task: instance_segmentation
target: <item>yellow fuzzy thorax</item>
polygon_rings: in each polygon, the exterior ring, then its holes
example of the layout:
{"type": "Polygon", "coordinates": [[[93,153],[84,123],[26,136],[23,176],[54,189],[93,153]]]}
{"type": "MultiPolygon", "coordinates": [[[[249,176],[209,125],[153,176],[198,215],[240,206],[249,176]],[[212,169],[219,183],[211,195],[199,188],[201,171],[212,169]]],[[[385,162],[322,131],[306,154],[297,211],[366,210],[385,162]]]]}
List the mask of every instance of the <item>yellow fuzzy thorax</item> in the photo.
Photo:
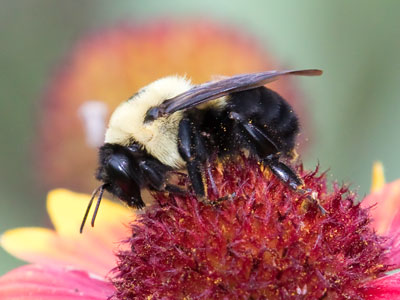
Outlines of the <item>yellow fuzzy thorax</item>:
{"type": "Polygon", "coordinates": [[[176,168],[182,168],[185,164],[178,152],[177,139],[180,119],[181,121],[183,112],[179,111],[169,116],[144,124],[144,119],[147,112],[150,108],[159,105],[164,101],[180,94],[188,90],[192,87],[191,82],[184,77],[170,76],[158,80],[141,89],[137,94],[127,101],[122,103],[114,112],[111,117],[105,137],[105,143],[112,143],[126,146],[135,142],[139,143],[151,155],[157,158],[164,164],[176,168]]]}

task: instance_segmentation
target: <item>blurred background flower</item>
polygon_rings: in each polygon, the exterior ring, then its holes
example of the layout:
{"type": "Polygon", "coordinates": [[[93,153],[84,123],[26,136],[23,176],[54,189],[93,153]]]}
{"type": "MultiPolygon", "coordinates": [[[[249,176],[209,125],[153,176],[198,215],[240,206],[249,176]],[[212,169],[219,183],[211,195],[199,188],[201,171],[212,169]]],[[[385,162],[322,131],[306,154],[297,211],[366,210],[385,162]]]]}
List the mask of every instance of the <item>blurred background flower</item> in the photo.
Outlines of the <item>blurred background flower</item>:
{"type": "MultiPolygon", "coordinates": [[[[153,67],[152,53],[161,53],[153,47],[146,47],[156,35],[169,36],[174,32],[182,32],[174,36],[184,44],[190,30],[197,31],[199,38],[198,47],[205,50],[208,43],[216,49],[214,64],[200,66],[189,59],[192,75],[183,64],[170,65],[178,72],[185,72],[195,77],[195,82],[208,80],[211,73],[231,73],[247,71],[235,69],[240,66],[251,71],[266,67],[294,68],[317,67],[325,70],[324,76],[317,79],[295,79],[300,88],[306,113],[303,117],[303,123],[312,124],[312,143],[307,146],[306,166],[313,166],[318,159],[324,169],[331,167],[332,178],[351,182],[363,194],[367,192],[369,185],[368,167],[373,160],[380,159],[388,166],[387,175],[389,180],[397,178],[400,162],[396,149],[400,147],[400,140],[396,138],[399,126],[400,66],[400,44],[398,26],[400,3],[396,1],[379,2],[362,0],[326,2],[307,0],[300,3],[288,0],[278,2],[253,0],[234,4],[229,0],[192,2],[173,0],[164,5],[148,2],[126,1],[111,2],[107,0],[71,2],[36,1],[22,0],[18,1],[3,1],[0,5],[0,61],[1,69],[0,92],[0,124],[2,145],[0,159],[0,233],[11,227],[45,223],[44,188],[38,189],[37,182],[49,186],[59,184],[64,175],[68,181],[63,186],[84,190],[93,183],[91,166],[96,162],[95,150],[87,145],[97,144],[99,137],[85,134],[103,125],[102,121],[116,104],[133,93],[136,88],[164,74],[168,70],[162,57],[158,55],[158,68],[153,67]],[[112,54],[115,49],[125,49],[124,59],[135,46],[133,41],[121,47],[123,38],[144,41],[136,46],[148,57],[142,60],[134,58],[123,68],[119,59],[112,54]],[[218,37],[227,36],[217,44],[195,25],[200,23],[207,24],[207,31],[218,37]],[[228,65],[220,66],[215,62],[220,59],[222,50],[223,61],[228,61],[228,65]],[[91,111],[96,111],[96,117],[87,118],[88,104],[91,111]],[[52,129],[57,132],[57,142],[49,138],[52,129]],[[110,78],[101,77],[105,68],[110,78]],[[38,154],[38,149],[47,153],[48,157],[38,154]],[[127,72],[117,76],[117,69],[127,72]],[[231,58],[235,55],[242,58],[237,61],[231,58]],[[80,171],[70,172],[76,165],[80,171]],[[184,28],[178,24],[192,24],[184,28]],[[145,36],[144,31],[153,33],[145,36]]],[[[0,274],[19,263],[0,252],[0,274]]],[[[163,52],[168,42],[160,40],[159,50],[163,52]]],[[[179,52],[174,51],[175,61],[179,61],[179,52]]],[[[283,86],[281,90],[285,93],[292,93],[283,86]]],[[[305,140],[309,137],[309,130],[303,136],[305,140]]]]}

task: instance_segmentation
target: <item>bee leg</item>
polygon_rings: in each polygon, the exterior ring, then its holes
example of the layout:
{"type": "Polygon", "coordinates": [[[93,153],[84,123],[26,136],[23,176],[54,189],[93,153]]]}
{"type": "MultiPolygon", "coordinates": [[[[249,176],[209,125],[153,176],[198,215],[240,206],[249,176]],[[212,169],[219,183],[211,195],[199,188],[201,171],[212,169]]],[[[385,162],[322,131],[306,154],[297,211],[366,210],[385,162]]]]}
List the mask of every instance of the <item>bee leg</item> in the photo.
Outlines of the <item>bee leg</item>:
{"type": "Polygon", "coordinates": [[[263,163],[268,166],[271,171],[283,182],[294,190],[300,189],[303,185],[303,183],[299,177],[287,166],[279,161],[277,154],[279,151],[278,147],[265,131],[255,124],[247,119],[239,113],[235,112],[231,112],[229,117],[236,122],[246,140],[250,144],[254,151],[261,158],[265,157],[263,163]]]}
{"type": "Polygon", "coordinates": [[[245,117],[236,112],[231,112],[229,116],[232,120],[234,120],[239,127],[250,144],[253,145],[259,157],[264,157],[270,153],[274,153],[278,152],[278,147],[274,142],[268,135],[268,134],[250,121],[246,120],[245,117]]]}
{"type": "MultiPolygon", "coordinates": [[[[236,112],[231,112],[229,117],[237,122],[237,123],[247,137],[249,142],[254,146],[259,157],[266,157],[263,161],[264,164],[268,166],[272,173],[293,190],[301,194],[305,194],[307,192],[304,188],[304,184],[300,177],[289,167],[283,163],[279,161],[279,157],[276,153],[278,152],[278,147],[268,135],[268,134],[236,112]],[[276,154],[267,154],[272,152],[276,154]]],[[[317,204],[322,214],[326,213],[325,209],[321,205],[317,199],[313,196],[306,197],[312,202],[317,204]]]]}
{"type": "Polygon", "coordinates": [[[176,185],[170,184],[166,184],[164,188],[165,191],[175,194],[182,195],[186,194],[187,191],[183,189],[176,185]]]}
{"type": "Polygon", "coordinates": [[[269,136],[262,130],[251,122],[245,120],[245,118],[236,112],[231,112],[229,117],[234,120],[235,120],[238,125],[247,138],[249,143],[254,146],[255,150],[259,157],[264,157],[263,162],[278,178],[292,189],[297,191],[303,187],[303,183],[301,179],[297,176],[293,170],[281,162],[280,162],[277,154],[269,154],[278,152],[278,148],[269,136]]]}
{"type": "Polygon", "coordinates": [[[251,122],[245,119],[243,116],[236,112],[231,112],[229,116],[231,119],[235,120],[239,127],[247,138],[249,143],[255,148],[255,150],[259,157],[264,157],[263,162],[278,178],[292,189],[297,191],[303,187],[303,183],[301,179],[296,175],[294,171],[284,164],[280,162],[276,154],[269,154],[278,152],[278,148],[271,138],[269,137],[267,133],[251,122]]]}
{"type": "Polygon", "coordinates": [[[297,174],[289,167],[283,163],[279,161],[278,157],[275,155],[268,155],[263,161],[264,164],[268,166],[272,173],[293,190],[297,191],[302,189],[304,185],[303,181],[299,178],[297,174]]]}
{"type": "Polygon", "coordinates": [[[178,186],[170,184],[165,184],[165,180],[167,169],[160,163],[156,161],[150,160],[143,160],[139,162],[139,166],[147,182],[152,189],[158,191],[167,191],[171,193],[182,194],[186,192],[178,186]]]}
{"type": "MultiPolygon", "coordinates": [[[[304,183],[298,175],[289,167],[285,164],[279,161],[278,155],[273,154],[266,157],[263,161],[264,164],[268,166],[272,173],[293,190],[302,195],[310,191],[304,188],[304,183]]],[[[311,202],[316,204],[320,210],[323,215],[325,215],[326,211],[320,203],[313,193],[306,198],[311,202]]]]}
{"type": "Polygon", "coordinates": [[[181,119],[179,126],[178,141],[178,149],[180,154],[186,163],[188,174],[193,188],[197,196],[202,200],[206,199],[206,192],[203,173],[202,170],[202,163],[206,161],[207,154],[206,153],[206,149],[202,138],[200,133],[195,127],[194,123],[188,118],[181,119]]]}

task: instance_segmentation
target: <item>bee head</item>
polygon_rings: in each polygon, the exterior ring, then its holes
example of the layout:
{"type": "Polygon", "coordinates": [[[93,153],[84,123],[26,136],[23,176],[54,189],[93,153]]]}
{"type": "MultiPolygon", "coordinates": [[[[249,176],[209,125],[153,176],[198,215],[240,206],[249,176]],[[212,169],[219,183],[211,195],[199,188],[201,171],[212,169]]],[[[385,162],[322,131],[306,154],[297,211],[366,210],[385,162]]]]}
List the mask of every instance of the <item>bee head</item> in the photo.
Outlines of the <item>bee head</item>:
{"type": "Polygon", "coordinates": [[[96,178],[104,183],[104,188],[109,192],[117,197],[128,205],[131,206],[140,208],[144,205],[140,196],[140,189],[143,185],[143,177],[139,165],[140,161],[146,155],[139,145],[135,144],[128,146],[124,146],[116,144],[109,144],[105,143],[99,150],[99,167],[96,174],[96,178]]]}

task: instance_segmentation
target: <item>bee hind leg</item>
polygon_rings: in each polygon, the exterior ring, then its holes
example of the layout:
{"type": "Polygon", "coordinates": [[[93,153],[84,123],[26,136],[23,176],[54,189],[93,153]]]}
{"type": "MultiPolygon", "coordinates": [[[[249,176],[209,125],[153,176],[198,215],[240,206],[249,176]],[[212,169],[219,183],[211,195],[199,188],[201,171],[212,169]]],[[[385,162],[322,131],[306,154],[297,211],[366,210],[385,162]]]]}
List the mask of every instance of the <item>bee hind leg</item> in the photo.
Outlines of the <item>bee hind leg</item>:
{"type": "MultiPolygon", "coordinates": [[[[300,177],[287,165],[279,161],[278,147],[265,131],[259,126],[253,122],[251,122],[239,113],[235,112],[231,112],[229,117],[235,121],[248,141],[253,145],[255,151],[259,157],[265,157],[262,161],[264,165],[268,167],[277,178],[290,188],[300,194],[304,194],[309,191],[304,189],[304,183],[300,177]],[[267,154],[271,152],[275,154],[267,154]]],[[[312,203],[316,203],[323,215],[327,212],[325,210],[320,204],[318,200],[313,196],[306,196],[312,203]]]]}
{"type": "Polygon", "coordinates": [[[279,159],[277,155],[268,155],[263,161],[264,165],[268,166],[268,167],[274,175],[280,179],[284,184],[288,186],[293,190],[295,191],[303,189],[304,185],[303,181],[299,177],[292,169],[285,164],[279,161],[279,159]]]}
{"type": "MultiPolygon", "coordinates": [[[[279,161],[279,156],[273,154],[266,157],[263,162],[271,171],[275,176],[291,189],[300,194],[303,195],[311,191],[304,188],[304,183],[300,177],[287,165],[279,161]]],[[[309,201],[317,205],[323,216],[327,213],[323,206],[320,203],[317,197],[312,193],[306,196],[309,201]]]]}

